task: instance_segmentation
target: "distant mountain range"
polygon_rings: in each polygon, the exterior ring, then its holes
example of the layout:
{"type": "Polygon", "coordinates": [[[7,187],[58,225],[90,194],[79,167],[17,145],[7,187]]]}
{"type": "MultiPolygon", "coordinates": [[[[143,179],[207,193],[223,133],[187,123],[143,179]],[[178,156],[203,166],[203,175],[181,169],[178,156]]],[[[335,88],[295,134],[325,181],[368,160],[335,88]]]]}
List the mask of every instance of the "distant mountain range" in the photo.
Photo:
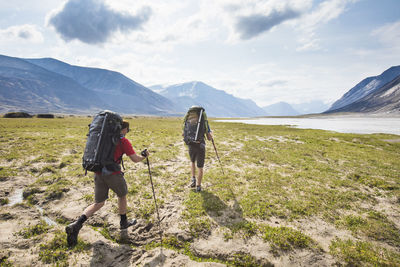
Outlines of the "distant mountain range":
{"type": "Polygon", "coordinates": [[[278,103],[263,107],[263,110],[268,114],[271,116],[295,116],[301,114],[296,110],[289,104],[285,102],[278,102],[278,103]]]}
{"type": "Polygon", "coordinates": [[[82,114],[92,114],[104,109],[109,109],[124,114],[143,114],[167,116],[172,115],[183,115],[191,105],[201,105],[205,107],[209,116],[220,117],[237,117],[262,116],[266,113],[252,101],[238,98],[200,82],[193,82],[164,88],[160,94],[128,78],[120,73],[103,69],[74,66],[52,58],[30,59],[17,58],[0,55],[0,114],[12,111],[25,111],[31,113],[59,113],[82,114]]]}
{"type": "Polygon", "coordinates": [[[400,77],[400,66],[394,66],[385,71],[381,74],[377,76],[367,78],[363,80],[351,89],[335,102],[332,105],[325,113],[344,112],[358,112],[381,113],[385,113],[400,112],[400,103],[399,99],[400,91],[399,81],[400,77]]]}
{"type": "Polygon", "coordinates": [[[93,114],[104,109],[109,109],[122,114],[151,115],[167,116],[172,115],[182,116],[191,105],[200,105],[204,107],[210,117],[244,117],[267,116],[292,116],[302,114],[319,113],[324,111],[328,113],[337,112],[400,112],[399,85],[400,66],[392,67],[378,76],[366,78],[349,91],[329,108],[322,101],[315,101],[292,105],[282,102],[261,108],[252,100],[239,98],[201,82],[196,81],[168,86],[154,86],[150,89],[117,72],[104,69],[74,66],[52,58],[30,59],[17,58],[0,55],[0,113],[15,111],[24,111],[30,113],[56,113],[79,114],[93,114]]]}
{"type": "Polygon", "coordinates": [[[264,111],[270,116],[294,116],[306,114],[315,114],[320,113],[328,109],[329,105],[319,100],[315,100],[313,101],[296,104],[291,104],[284,102],[280,102],[270,105],[263,107],[264,111]]]}
{"type": "Polygon", "coordinates": [[[248,117],[263,116],[267,113],[252,100],[238,98],[226,93],[225,91],[216,89],[202,82],[196,81],[173,85],[165,87],[158,85],[149,87],[174,102],[177,107],[179,112],[185,112],[193,105],[199,105],[205,108],[208,115],[214,117],[248,117]]]}

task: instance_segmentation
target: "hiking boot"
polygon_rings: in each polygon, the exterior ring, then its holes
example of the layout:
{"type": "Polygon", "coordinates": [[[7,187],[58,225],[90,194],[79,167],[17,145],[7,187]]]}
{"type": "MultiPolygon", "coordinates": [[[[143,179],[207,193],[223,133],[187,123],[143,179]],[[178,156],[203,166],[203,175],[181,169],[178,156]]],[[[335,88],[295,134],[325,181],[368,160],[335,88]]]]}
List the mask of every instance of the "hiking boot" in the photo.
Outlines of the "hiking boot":
{"type": "Polygon", "coordinates": [[[192,177],[191,182],[189,186],[191,188],[195,188],[196,186],[196,180],[197,179],[193,178],[192,177]]]}
{"type": "Polygon", "coordinates": [[[202,190],[201,186],[200,185],[196,187],[196,192],[201,192],[202,190]]]}
{"type": "Polygon", "coordinates": [[[82,224],[77,221],[75,222],[70,224],[65,228],[67,235],[67,242],[69,247],[73,247],[74,246],[77,244],[78,235],[81,228],[82,228],[82,224]]]}
{"type": "Polygon", "coordinates": [[[135,225],[137,222],[137,220],[135,219],[131,219],[133,220],[128,220],[120,221],[120,229],[122,230],[126,229],[131,226],[135,225]]]}

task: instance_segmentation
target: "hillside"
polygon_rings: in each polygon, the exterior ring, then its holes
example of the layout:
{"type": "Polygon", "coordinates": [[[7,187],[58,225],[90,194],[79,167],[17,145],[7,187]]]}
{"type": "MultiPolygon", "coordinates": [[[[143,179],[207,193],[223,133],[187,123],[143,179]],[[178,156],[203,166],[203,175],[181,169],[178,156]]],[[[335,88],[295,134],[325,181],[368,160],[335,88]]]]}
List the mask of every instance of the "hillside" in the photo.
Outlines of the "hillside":
{"type": "MultiPolygon", "coordinates": [[[[347,111],[346,106],[352,109],[351,104],[357,101],[361,101],[365,97],[374,93],[384,86],[400,76],[400,66],[394,66],[385,71],[381,74],[377,76],[367,78],[363,80],[351,89],[346,93],[338,100],[332,104],[332,106],[325,112],[329,113],[341,111],[347,111]]],[[[375,106],[374,110],[378,109],[372,98],[371,98],[366,102],[362,102],[365,104],[371,104],[375,106]]],[[[380,109],[388,110],[385,107],[386,103],[381,101],[377,99],[377,103],[379,102],[381,107],[380,109]]],[[[364,112],[370,109],[369,105],[364,107],[364,112]]],[[[390,97],[385,97],[386,101],[391,102],[390,97]]],[[[358,108],[353,109],[361,110],[363,109],[359,107],[360,102],[357,104],[358,108]]]]}
{"type": "Polygon", "coordinates": [[[399,76],[383,86],[373,92],[350,104],[337,109],[333,112],[357,112],[380,113],[400,113],[400,74],[399,76]]]}
{"type": "Polygon", "coordinates": [[[0,112],[18,111],[37,112],[66,113],[74,114],[99,112],[99,110],[108,109],[125,114],[142,114],[165,115],[174,114],[176,109],[171,101],[117,72],[102,69],[73,66],[54,59],[22,59],[0,55],[0,99],[1,107],[0,112]]]}
{"type": "Polygon", "coordinates": [[[59,74],[70,78],[87,88],[95,92],[97,96],[107,103],[111,103],[116,112],[128,113],[151,114],[167,115],[175,112],[176,107],[167,99],[138,83],[117,72],[104,69],[74,66],[51,58],[44,58],[42,59],[25,59],[27,61],[59,74]]]}
{"type": "Polygon", "coordinates": [[[55,111],[69,113],[76,113],[83,110],[90,111],[94,111],[100,105],[106,107],[110,107],[108,105],[86,88],[69,78],[49,71],[38,66],[17,58],[4,57],[0,55],[0,101],[1,105],[0,112],[6,112],[13,109],[24,110],[32,112],[48,112],[55,111]]]}

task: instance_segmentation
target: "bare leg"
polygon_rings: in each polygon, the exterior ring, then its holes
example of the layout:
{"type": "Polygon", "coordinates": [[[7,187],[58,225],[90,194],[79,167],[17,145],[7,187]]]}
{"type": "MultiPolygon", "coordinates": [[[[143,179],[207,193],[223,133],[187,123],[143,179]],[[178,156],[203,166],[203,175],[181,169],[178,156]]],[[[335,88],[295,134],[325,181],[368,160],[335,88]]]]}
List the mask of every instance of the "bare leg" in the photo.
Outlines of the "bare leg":
{"type": "Polygon", "coordinates": [[[124,197],[118,197],[118,201],[119,213],[121,215],[126,214],[127,210],[127,200],[126,196],[122,196],[124,197]]]}
{"type": "Polygon", "coordinates": [[[196,169],[195,162],[191,162],[191,171],[192,177],[195,177],[196,175],[196,169]]]}
{"type": "Polygon", "coordinates": [[[200,186],[202,181],[203,173],[203,168],[198,168],[199,171],[197,179],[197,186],[200,186]]]}
{"type": "Polygon", "coordinates": [[[105,202],[104,201],[99,203],[94,203],[86,208],[83,213],[88,218],[90,217],[102,207],[103,207],[105,202]]]}

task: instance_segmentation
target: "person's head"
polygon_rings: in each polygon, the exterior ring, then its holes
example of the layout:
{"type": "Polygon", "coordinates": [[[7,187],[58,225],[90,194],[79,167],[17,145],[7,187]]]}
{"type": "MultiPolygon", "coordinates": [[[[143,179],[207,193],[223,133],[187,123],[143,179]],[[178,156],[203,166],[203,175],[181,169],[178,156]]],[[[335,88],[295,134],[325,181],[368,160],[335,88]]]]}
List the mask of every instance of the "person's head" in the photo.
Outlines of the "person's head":
{"type": "Polygon", "coordinates": [[[125,134],[129,132],[129,122],[124,120],[122,123],[121,134],[125,135],[125,134]]]}

